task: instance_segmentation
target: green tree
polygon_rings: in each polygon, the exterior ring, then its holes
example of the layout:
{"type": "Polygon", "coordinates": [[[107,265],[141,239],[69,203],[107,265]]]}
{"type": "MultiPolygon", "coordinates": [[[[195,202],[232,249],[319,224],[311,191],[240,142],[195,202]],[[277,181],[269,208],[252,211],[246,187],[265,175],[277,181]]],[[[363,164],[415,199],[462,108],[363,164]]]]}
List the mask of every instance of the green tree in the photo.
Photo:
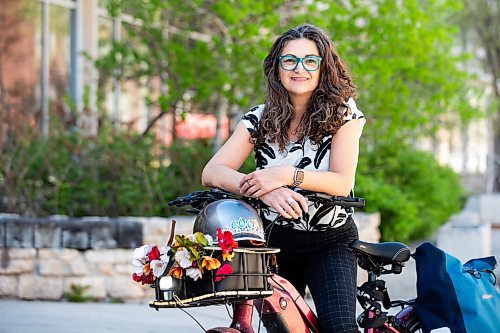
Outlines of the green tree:
{"type": "MultiPolygon", "coordinates": [[[[456,194],[441,216],[430,216],[436,212],[430,208],[428,215],[421,212],[433,204],[432,200],[421,203],[417,186],[410,181],[394,181],[394,179],[410,179],[405,172],[422,175],[425,165],[415,162],[416,170],[405,170],[406,160],[431,162],[432,158],[421,156],[410,149],[389,154],[391,145],[413,144],[422,138],[434,136],[439,127],[454,126],[471,118],[474,111],[468,101],[473,91],[468,86],[469,74],[460,69],[465,57],[456,53],[458,27],[457,20],[462,9],[460,0],[418,0],[398,1],[386,0],[306,1],[193,1],[133,1],[109,0],[108,10],[115,17],[125,12],[139,24],[125,26],[130,40],[113,42],[110,53],[96,62],[99,68],[110,77],[116,76],[120,80],[149,80],[159,77],[165,88],[158,94],[152,87],[148,103],[159,107],[158,115],[150,120],[150,125],[169,111],[175,116],[176,105],[189,97],[192,108],[215,114],[219,120],[227,113],[234,118],[250,106],[262,102],[264,81],[261,64],[276,35],[300,23],[309,22],[323,28],[332,38],[341,56],[349,65],[358,88],[358,103],[368,118],[363,141],[365,150],[360,159],[360,183],[376,207],[386,212],[382,217],[384,237],[389,240],[399,234],[405,239],[424,235],[460,207],[460,192],[453,177],[436,165],[434,174],[446,173],[439,179],[432,177],[426,185],[438,194],[450,187],[456,194]],[[395,210],[402,207],[410,224],[406,227],[401,216],[395,210]],[[379,154],[378,171],[372,171],[373,154],[379,154]],[[384,191],[398,200],[381,203],[384,191]],[[127,47],[131,39],[134,47],[127,47]],[[372,193],[380,193],[381,197],[377,197],[372,193]]],[[[216,137],[215,147],[221,144],[216,137]]]]}
{"type": "Polygon", "coordinates": [[[491,117],[493,128],[492,138],[493,142],[493,150],[490,157],[491,187],[489,190],[496,192],[500,192],[500,1],[496,0],[477,0],[473,2],[467,1],[463,1],[465,9],[463,15],[462,27],[468,41],[472,41],[473,49],[484,51],[476,54],[489,78],[489,84],[491,92],[491,99],[489,116],[491,117]]]}
{"type": "MultiPolygon", "coordinates": [[[[279,19],[275,12],[275,7],[282,2],[274,0],[264,2],[244,1],[150,1],[137,1],[109,0],[107,8],[112,17],[117,17],[123,13],[130,15],[137,24],[124,25],[128,36],[127,40],[112,42],[108,53],[95,62],[101,73],[101,83],[114,76],[119,80],[134,80],[150,82],[152,78],[159,78],[163,88],[159,93],[151,85],[148,100],[149,105],[160,107],[157,115],[151,119],[144,134],[148,132],[157,120],[169,112],[175,117],[176,105],[189,97],[191,107],[197,110],[217,114],[219,120],[231,110],[237,110],[237,114],[241,113],[241,108],[246,108],[252,103],[262,100],[263,75],[260,66],[266,51],[266,46],[272,38],[270,27],[276,25],[279,19]]],[[[221,142],[219,136],[215,141],[217,148],[221,142]]]]}
{"type": "Polygon", "coordinates": [[[366,1],[350,0],[325,3],[320,1],[315,1],[307,13],[308,20],[326,29],[332,37],[342,57],[349,64],[358,87],[359,103],[366,111],[368,121],[364,141],[374,146],[388,142],[412,142],[422,137],[431,137],[440,126],[448,125],[449,119],[456,119],[456,125],[461,120],[470,118],[473,111],[465,97],[470,96],[467,81],[470,75],[459,68],[465,56],[453,52],[457,40],[458,26],[456,21],[461,10],[460,1],[454,0],[433,1],[429,0],[420,1],[414,0],[403,1],[381,0],[366,1]],[[448,117],[451,113],[456,117],[448,117]]]}

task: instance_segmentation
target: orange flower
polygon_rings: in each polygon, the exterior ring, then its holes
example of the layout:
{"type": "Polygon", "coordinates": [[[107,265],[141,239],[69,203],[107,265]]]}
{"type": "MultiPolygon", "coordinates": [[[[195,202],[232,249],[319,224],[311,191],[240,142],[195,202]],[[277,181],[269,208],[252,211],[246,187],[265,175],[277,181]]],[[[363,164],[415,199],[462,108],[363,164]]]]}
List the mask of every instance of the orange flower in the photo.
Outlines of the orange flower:
{"type": "Polygon", "coordinates": [[[215,258],[213,258],[209,256],[203,256],[202,258],[203,260],[201,266],[202,268],[206,268],[207,270],[211,270],[219,268],[221,265],[220,261],[215,258]]]}
{"type": "Polygon", "coordinates": [[[144,265],[143,270],[144,275],[147,275],[151,272],[151,268],[149,263],[148,263],[144,265]]]}
{"type": "Polygon", "coordinates": [[[177,265],[174,265],[170,270],[168,274],[169,276],[173,276],[175,278],[180,279],[182,277],[183,273],[183,271],[181,267],[177,265]]]}
{"type": "Polygon", "coordinates": [[[222,256],[223,261],[232,261],[235,255],[235,253],[234,252],[228,253],[230,252],[224,253],[223,251],[222,256]]]}

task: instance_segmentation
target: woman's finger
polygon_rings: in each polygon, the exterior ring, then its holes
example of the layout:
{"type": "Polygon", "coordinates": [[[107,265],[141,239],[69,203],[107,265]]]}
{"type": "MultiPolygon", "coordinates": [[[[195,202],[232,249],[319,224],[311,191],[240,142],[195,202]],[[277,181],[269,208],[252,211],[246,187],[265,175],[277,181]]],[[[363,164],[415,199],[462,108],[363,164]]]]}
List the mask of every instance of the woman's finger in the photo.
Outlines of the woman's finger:
{"type": "Polygon", "coordinates": [[[275,210],[277,210],[280,215],[287,219],[291,219],[293,217],[279,205],[275,205],[277,206],[273,206],[275,210]]]}
{"type": "Polygon", "coordinates": [[[247,189],[249,190],[247,190],[245,195],[249,197],[256,197],[256,193],[260,190],[255,186],[252,186],[247,189]]]}
{"type": "Polygon", "coordinates": [[[240,193],[242,193],[244,195],[248,195],[247,193],[251,187],[251,186],[248,182],[244,182],[240,187],[240,193]]]}
{"type": "Polygon", "coordinates": [[[300,216],[302,216],[302,210],[300,205],[294,198],[292,202],[291,200],[291,205],[289,202],[290,207],[294,210],[294,212],[300,216]]]}
{"type": "Polygon", "coordinates": [[[252,184],[253,186],[252,178],[253,180],[253,173],[251,173],[246,175],[241,179],[239,184],[240,188],[246,183],[251,186],[252,184]]]}
{"type": "Polygon", "coordinates": [[[308,206],[307,199],[303,196],[299,194],[294,192],[294,196],[293,197],[298,203],[302,209],[303,212],[307,213],[308,211],[308,206]]]}
{"type": "Polygon", "coordinates": [[[295,219],[297,219],[299,216],[296,211],[292,208],[292,204],[293,197],[292,200],[289,200],[290,198],[284,202],[282,206],[288,214],[294,218],[295,219]]]}

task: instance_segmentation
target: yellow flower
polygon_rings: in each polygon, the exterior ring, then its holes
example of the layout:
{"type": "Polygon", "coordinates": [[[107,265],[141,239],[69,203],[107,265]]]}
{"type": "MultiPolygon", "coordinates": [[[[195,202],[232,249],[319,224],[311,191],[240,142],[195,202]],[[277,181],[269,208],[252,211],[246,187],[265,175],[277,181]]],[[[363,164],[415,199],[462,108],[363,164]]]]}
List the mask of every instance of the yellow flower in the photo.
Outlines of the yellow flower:
{"type": "Polygon", "coordinates": [[[203,260],[201,266],[202,268],[206,268],[207,270],[211,270],[219,268],[221,265],[220,261],[215,258],[213,258],[209,256],[203,256],[202,258],[203,260]]]}
{"type": "Polygon", "coordinates": [[[183,273],[183,271],[181,267],[177,265],[174,265],[170,270],[168,274],[168,275],[173,277],[179,279],[182,277],[183,273]]]}
{"type": "Polygon", "coordinates": [[[222,253],[222,257],[223,261],[232,261],[235,255],[235,253],[233,252],[231,253],[222,253]]]}

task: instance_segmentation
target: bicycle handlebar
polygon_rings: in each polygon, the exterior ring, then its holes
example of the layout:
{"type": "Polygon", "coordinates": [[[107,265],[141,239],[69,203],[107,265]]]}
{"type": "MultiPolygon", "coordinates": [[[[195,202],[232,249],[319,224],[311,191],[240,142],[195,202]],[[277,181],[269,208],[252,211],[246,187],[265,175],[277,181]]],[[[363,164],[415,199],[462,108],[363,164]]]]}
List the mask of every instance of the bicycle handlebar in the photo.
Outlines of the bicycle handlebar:
{"type": "MultiPolygon", "coordinates": [[[[249,204],[256,209],[263,207],[265,205],[258,199],[247,197],[240,197],[220,189],[213,189],[205,191],[195,191],[168,202],[169,206],[183,207],[189,205],[194,209],[188,209],[188,212],[197,213],[207,205],[212,202],[224,199],[234,199],[243,201],[249,204]]],[[[345,207],[364,208],[365,204],[364,198],[339,196],[331,196],[323,193],[319,193],[302,190],[298,190],[297,192],[305,197],[310,201],[319,203],[325,205],[337,205],[345,207]]]]}

